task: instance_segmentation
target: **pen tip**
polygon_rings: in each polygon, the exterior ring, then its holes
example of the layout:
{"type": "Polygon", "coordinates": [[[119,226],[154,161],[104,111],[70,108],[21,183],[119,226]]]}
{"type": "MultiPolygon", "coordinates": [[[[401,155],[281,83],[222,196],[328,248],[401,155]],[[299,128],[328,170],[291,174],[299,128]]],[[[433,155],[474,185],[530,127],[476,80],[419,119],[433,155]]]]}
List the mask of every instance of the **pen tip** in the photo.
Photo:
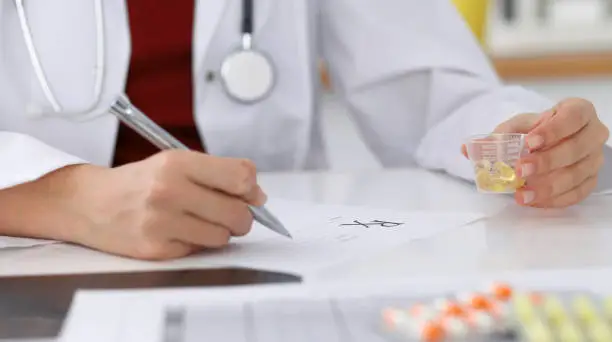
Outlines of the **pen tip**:
{"type": "Polygon", "coordinates": [[[293,239],[292,235],[290,234],[288,230],[284,229],[280,229],[282,230],[278,230],[277,232],[286,237],[290,239],[293,239]]]}

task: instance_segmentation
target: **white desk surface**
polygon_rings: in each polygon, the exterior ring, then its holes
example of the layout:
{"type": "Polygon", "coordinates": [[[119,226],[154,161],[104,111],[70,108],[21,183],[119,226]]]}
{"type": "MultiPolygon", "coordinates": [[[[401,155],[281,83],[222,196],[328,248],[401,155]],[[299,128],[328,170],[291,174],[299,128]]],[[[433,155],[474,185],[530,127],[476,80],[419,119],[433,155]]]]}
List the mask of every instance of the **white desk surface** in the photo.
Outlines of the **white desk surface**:
{"type": "MultiPolygon", "coordinates": [[[[439,174],[413,169],[407,170],[365,171],[357,174],[331,173],[271,174],[260,175],[261,184],[270,196],[328,203],[366,205],[406,210],[435,210],[446,209],[497,213],[492,218],[444,233],[429,240],[417,241],[396,250],[389,251],[377,258],[333,269],[322,275],[321,281],[353,278],[374,278],[398,276],[433,276],[445,274],[485,274],[491,272],[526,270],[545,270],[608,267],[612,265],[612,196],[593,197],[581,205],[562,210],[543,210],[517,207],[510,196],[486,195],[478,194],[471,185],[439,174]]],[[[50,245],[31,249],[0,251],[0,275],[37,274],[133,270],[163,268],[206,267],[205,261],[181,260],[164,263],[143,262],[115,257],[69,245],[50,245]]]]}
{"type": "MultiPolygon", "coordinates": [[[[408,170],[364,171],[354,174],[340,173],[265,174],[260,176],[261,184],[270,196],[292,199],[338,204],[366,205],[406,210],[456,210],[475,211],[496,214],[492,218],[444,233],[429,240],[417,241],[364,262],[333,268],[321,275],[321,281],[376,279],[386,277],[427,276],[472,274],[481,275],[506,271],[605,268],[612,267],[612,196],[594,197],[581,205],[563,210],[544,210],[520,208],[514,205],[511,196],[479,195],[471,185],[442,175],[415,169],[408,170]]],[[[49,245],[30,249],[0,251],[0,275],[67,273],[104,271],[121,271],[163,268],[206,267],[205,262],[197,263],[181,260],[165,263],[149,263],[115,257],[69,245],[49,245]]],[[[53,342],[53,340],[35,340],[26,342],[53,342]]]]}

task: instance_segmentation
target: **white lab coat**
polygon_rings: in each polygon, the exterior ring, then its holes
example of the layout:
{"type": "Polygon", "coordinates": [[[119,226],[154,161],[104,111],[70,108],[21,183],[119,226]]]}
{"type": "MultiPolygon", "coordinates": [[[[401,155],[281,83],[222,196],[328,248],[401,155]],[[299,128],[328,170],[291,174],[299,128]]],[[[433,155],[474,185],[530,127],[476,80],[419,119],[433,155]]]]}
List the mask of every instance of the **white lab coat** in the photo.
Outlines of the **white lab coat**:
{"type": "MultiPolygon", "coordinates": [[[[554,104],[549,100],[519,87],[502,85],[469,30],[448,0],[256,0],[254,45],[272,56],[278,73],[278,82],[272,96],[255,105],[245,106],[231,101],[222,91],[217,81],[206,82],[204,74],[209,70],[217,71],[223,57],[240,42],[239,29],[241,0],[197,1],[194,42],[195,116],[198,128],[211,155],[251,158],[261,171],[278,170],[323,169],[327,167],[320,125],[318,57],[328,62],[335,88],[350,110],[366,142],[384,166],[393,167],[418,165],[431,169],[440,169],[463,178],[472,178],[471,165],[460,155],[460,145],[468,135],[491,131],[497,125],[517,113],[543,111],[554,104]]],[[[0,188],[34,179],[59,167],[84,161],[107,166],[112,159],[118,123],[109,113],[83,122],[32,115],[32,109],[45,102],[32,74],[12,0],[1,0],[0,5],[0,54],[4,59],[0,66],[0,131],[0,188]]],[[[92,102],[93,74],[92,69],[95,51],[93,2],[80,0],[26,1],[34,37],[49,78],[63,105],[69,109],[82,108],[92,102]]],[[[123,90],[129,63],[130,43],[125,0],[104,0],[107,68],[103,100],[98,111],[103,113],[113,97],[123,90]]]]}

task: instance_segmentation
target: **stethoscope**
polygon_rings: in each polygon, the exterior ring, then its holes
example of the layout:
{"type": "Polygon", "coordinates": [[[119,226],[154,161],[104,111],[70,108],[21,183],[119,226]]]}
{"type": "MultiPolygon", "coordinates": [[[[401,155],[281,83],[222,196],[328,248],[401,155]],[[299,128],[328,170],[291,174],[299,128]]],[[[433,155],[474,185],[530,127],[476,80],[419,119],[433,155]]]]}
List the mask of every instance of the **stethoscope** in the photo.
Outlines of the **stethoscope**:
{"type": "MultiPolygon", "coordinates": [[[[243,40],[241,48],[228,55],[221,65],[221,73],[226,93],[235,100],[245,103],[253,103],[267,96],[274,83],[274,72],[269,58],[264,54],[252,49],[253,0],[243,0],[243,17],[242,26],[243,40]]],[[[179,149],[185,150],[189,148],[155,123],[131,103],[125,94],[120,94],[109,108],[110,113],[162,150],[171,149],[179,149]]],[[[51,104],[55,113],[59,115],[74,115],[74,113],[68,113],[64,112],[49,84],[36,51],[22,0],[15,0],[21,27],[34,70],[45,95],[51,104]]],[[[102,0],[95,0],[96,32],[97,45],[94,94],[96,99],[95,104],[87,111],[94,112],[101,101],[104,71],[104,22],[102,0]]],[[[278,219],[264,207],[248,206],[255,220],[274,231],[286,236],[291,236],[278,219]]]]}
{"type": "MultiPolygon", "coordinates": [[[[275,70],[271,58],[263,52],[255,48],[253,42],[254,0],[242,0],[242,17],[240,30],[241,36],[241,45],[224,58],[219,68],[220,82],[225,94],[234,101],[244,104],[253,104],[266,98],[271,92],[275,84],[275,70]]],[[[76,112],[67,112],[59,102],[50,84],[35,46],[32,33],[24,5],[24,0],[14,0],[16,6],[20,27],[34,73],[45,97],[55,115],[67,117],[86,117],[100,106],[106,69],[105,52],[106,47],[105,40],[103,0],[94,0],[96,46],[93,95],[95,100],[89,108],[76,112]]],[[[121,108],[132,107],[126,95],[122,93],[111,107],[116,109],[121,108]]],[[[30,110],[43,110],[38,107],[30,110]]]]}
{"type": "Polygon", "coordinates": [[[248,104],[257,102],[268,96],[275,84],[275,71],[270,57],[261,51],[253,48],[254,0],[243,0],[242,5],[242,12],[241,31],[242,43],[240,47],[228,55],[223,61],[220,68],[221,81],[226,94],[236,101],[248,104]]]}

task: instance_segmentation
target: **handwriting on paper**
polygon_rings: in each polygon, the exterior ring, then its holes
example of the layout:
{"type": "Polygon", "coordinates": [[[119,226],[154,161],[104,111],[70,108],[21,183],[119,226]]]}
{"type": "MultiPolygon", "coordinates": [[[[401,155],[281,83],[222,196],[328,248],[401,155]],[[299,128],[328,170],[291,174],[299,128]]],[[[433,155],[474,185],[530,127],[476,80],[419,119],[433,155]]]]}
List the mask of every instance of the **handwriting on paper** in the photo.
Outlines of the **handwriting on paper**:
{"type": "Polygon", "coordinates": [[[397,222],[378,220],[374,220],[366,222],[362,222],[358,220],[353,220],[352,223],[346,223],[338,225],[340,226],[360,226],[365,228],[369,228],[374,226],[378,226],[384,228],[391,228],[399,226],[405,224],[402,222],[397,222]]]}

